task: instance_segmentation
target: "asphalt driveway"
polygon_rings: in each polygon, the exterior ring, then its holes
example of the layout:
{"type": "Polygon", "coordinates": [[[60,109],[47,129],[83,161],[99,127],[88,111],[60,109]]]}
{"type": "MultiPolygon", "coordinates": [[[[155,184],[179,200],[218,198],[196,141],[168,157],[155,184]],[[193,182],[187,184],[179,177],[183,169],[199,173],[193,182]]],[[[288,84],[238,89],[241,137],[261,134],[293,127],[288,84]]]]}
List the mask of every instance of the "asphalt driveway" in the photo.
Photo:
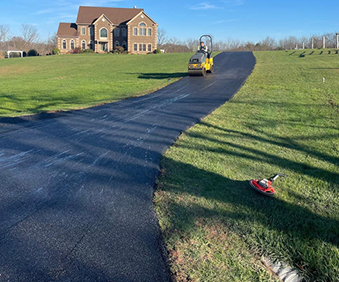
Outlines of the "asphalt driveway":
{"type": "Polygon", "coordinates": [[[152,204],[155,180],[159,172],[161,156],[182,132],[231,98],[245,81],[255,65],[255,58],[251,52],[220,53],[215,59],[215,74],[204,77],[187,77],[152,94],[84,110],[67,113],[54,118],[8,126],[0,119],[0,281],[107,281],[142,282],[169,281],[170,279],[160,245],[160,232],[152,204]]]}

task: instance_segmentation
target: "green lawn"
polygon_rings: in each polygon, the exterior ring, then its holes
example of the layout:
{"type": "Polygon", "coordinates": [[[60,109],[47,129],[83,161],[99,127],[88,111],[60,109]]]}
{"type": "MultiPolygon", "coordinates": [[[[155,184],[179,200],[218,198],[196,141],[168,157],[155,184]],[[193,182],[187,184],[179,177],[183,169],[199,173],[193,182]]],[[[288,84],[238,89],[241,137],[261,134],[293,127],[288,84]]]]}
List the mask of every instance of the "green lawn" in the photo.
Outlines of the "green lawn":
{"type": "Polygon", "coordinates": [[[20,58],[0,60],[0,117],[33,114],[48,111],[76,109],[119,100],[149,93],[168,84],[187,74],[187,64],[191,54],[162,54],[142,56],[132,55],[116,55],[82,54],[80,55],[68,55],[20,58]]]}
{"type": "Polygon", "coordinates": [[[297,51],[255,52],[257,64],[253,73],[238,94],[231,100],[183,134],[175,144],[165,154],[162,161],[162,173],[159,179],[154,201],[169,254],[174,281],[276,281],[276,276],[269,272],[260,260],[262,255],[285,262],[300,270],[306,281],[339,281],[339,54],[332,50],[297,51]],[[276,197],[270,198],[257,193],[247,184],[250,178],[268,177],[280,172],[289,176],[275,181],[276,197]]]}

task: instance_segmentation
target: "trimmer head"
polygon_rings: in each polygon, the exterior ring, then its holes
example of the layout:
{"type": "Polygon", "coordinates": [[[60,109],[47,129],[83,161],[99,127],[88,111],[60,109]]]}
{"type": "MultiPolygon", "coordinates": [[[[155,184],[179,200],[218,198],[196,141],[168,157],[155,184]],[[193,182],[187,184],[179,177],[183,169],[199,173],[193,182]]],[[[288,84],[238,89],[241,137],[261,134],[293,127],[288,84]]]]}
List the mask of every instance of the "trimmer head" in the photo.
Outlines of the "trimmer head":
{"type": "Polygon", "coordinates": [[[252,188],[258,192],[267,196],[274,196],[275,192],[275,190],[271,187],[271,183],[270,181],[266,179],[260,180],[256,179],[252,179],[249,183],[252,188]]]}
{"type": "Polygon", "coordinates": [[[276,174],[276,175],[268,179],[259,179],[261,180],[256,179],[252,179],[249,183],[252,188],[258,192],[264,195],[269,196],[271,197],[275,195],[275,191],[271,185],[279,176],[283,177],[286,175],[282,174],[276,174]]]}

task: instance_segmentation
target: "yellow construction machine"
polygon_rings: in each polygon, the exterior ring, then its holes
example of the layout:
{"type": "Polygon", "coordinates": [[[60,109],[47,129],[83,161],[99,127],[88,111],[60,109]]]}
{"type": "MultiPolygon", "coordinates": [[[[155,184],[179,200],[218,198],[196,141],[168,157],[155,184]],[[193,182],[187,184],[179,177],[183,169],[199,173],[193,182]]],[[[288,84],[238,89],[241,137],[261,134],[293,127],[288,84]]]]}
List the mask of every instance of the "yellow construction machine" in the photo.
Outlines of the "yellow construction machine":
{"type": "Polygon", "coordinates": [[[202,35],[199,40],[200,45],[199,46],[199,50],[190,58],[188,66],[188,73],[190,76],[195,75],[199,75],[206,76],[206,72],[212,73],[214,72],[213,51],[212,37],[209,35],[202,35]]]}

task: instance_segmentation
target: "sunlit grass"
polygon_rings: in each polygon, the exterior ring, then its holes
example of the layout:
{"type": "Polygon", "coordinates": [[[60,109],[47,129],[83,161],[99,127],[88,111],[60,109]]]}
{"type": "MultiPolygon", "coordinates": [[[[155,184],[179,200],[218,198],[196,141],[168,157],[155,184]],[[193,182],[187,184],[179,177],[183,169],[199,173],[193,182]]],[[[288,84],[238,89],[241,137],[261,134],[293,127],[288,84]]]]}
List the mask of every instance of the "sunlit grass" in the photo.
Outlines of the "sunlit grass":
{"type": "Polygon", "coordinates": [[[307,281],[339,281],[339,91],[339,56],[334,50],[318,51],[306,50],[302,51],[256,52],[257,64],[253,73],[238,94],[230,101],[181,136],[174,146],[167,151],[162,161],[163,173],[158,181],[155,203],[161,226],[170,255],[172,271],[176,281],[270,281],[275,279],[260,261],[261,254],[285,262],[298,269],[307,281]],[[251,178],[268,177],[280,172],[289,177],[275,181],[276,197],[270,198],[254,192],[247,183],[251,178]]]}
{"type": "Polygon", "coordinates": [[[124,99],[149,93],[170,83],[186,75],[188,60],[191,54],[162,54],[142,56],[132,55],[112,55],[85,54],[81,55],[69,55],[7,59],[0,60],[0,117],[39,113],[47,111],[66,110],[87,107],[95,105],[124,99]]]}

